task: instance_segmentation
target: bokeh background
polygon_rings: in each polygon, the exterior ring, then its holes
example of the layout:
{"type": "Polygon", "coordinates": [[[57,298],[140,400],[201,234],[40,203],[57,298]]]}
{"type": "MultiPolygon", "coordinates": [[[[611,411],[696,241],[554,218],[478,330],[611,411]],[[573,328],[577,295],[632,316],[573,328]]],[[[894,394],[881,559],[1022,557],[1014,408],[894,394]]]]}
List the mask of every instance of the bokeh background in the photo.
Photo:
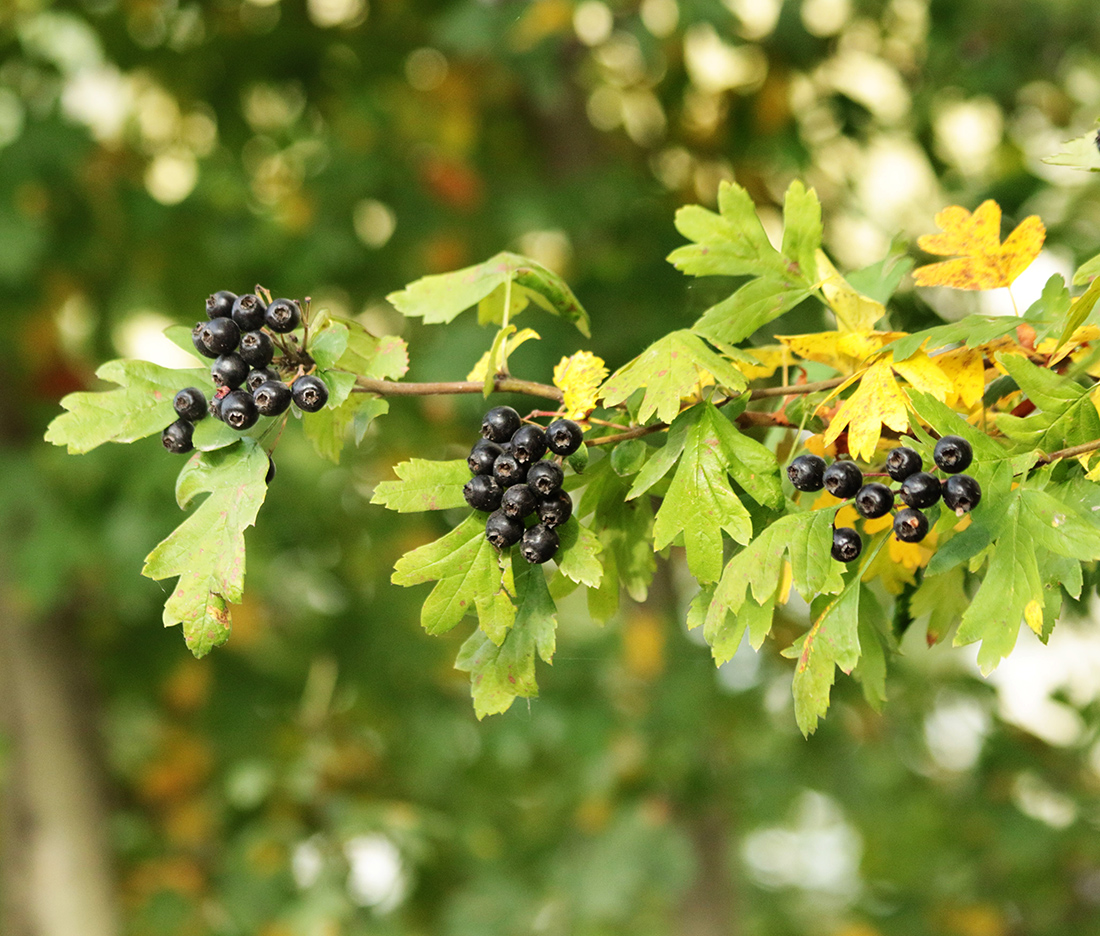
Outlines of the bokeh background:
{"type": "MultiPolygon", "coordinates": [[[[772,229],[789,179],[804,177],[824,201],[826,246],[843,269],[878,261],[894,240],[928,232],[939,207],[997,198],[1010,224],[1038,212],[1050,230],[1037,281],[1100,252],[1100,188],[1095,177],[1040,162],[1100,116],[1100,14],[1087,0],[0,0],[0,308],[4,369],[0,413],[0,931],[7,936],[420,936],[659,936],[1028,936],[1100,933],[1100,648],[1087,604],[1070,611],[1046,649],[1025,631],[1015,656],[984,682],[966,651],[926,648],[922,621],[908,632],[881,716],[841,677],[828,718],[808,742],[794,728],[790,664],[777,655],[800,625],[785,623],[758,656],[747,649],[719,671],[682,621],[693,588],[675,556],[661,564],[650,597],[602,628],[564,604],[555,665],[538,669],[542,697],[478,724],[453,657],[470,624],[433,639],[418,627],[420,592],[390,586],[388,572],[401,552],[444,531],[451,517],[391,515],[367,503],[373,486],[402,457],[456,457],[473,437],[482,403],[474,399],[400,400],[339,466],[321,462],[294,431],[279,442],[279,473],[249,540],[247,595],[228,646],[197,662],[159,621],[165,586],[139,577],[143,556],[182,519],[172,495],[179,464],[153,440],[72,457],[40,440],[64,393],[94,386],[96,364],[117,355],[176,361],[160,329],[199,320],[207,293],[264,284],[280,295],[302,296],[411,342],[413,379],[461,379],[490,341],[472,322],[432,328],[400,320],[383,297],[413,279],[516,249],[565,274],[593,318],[593,341],[544,316],[512,366],[544,382],[557,358],[587,345],[615,368],[667,330],[687,325],[730,284],[687,281],[662,260],[679,243],[671,215],[684,202],[711,204],[723,178],[746,185],[772,229]]],[[[915,328],[1000,299],[917,294],[903,285],[895,324],[915,328]]]]}

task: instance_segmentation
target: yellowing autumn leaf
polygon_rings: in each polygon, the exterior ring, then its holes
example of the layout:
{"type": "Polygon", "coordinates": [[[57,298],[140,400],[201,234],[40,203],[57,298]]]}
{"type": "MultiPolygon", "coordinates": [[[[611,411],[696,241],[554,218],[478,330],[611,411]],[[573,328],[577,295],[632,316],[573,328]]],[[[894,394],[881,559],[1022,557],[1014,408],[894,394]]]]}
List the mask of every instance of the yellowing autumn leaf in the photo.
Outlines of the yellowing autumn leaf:
{"type": "Polygon", "coordinates": [[[749,382],[770,377],[781,367],[792,362],[793,358],[789,350],[784,345],[770,345],[737,350],[745,352],[743,359],[737,359],[733,361],[735,367],[742,372],[749,382]]]}
{"type": "Polygon", "coordinates": [[[595,407],[598,396],[597,390],[609,373],[602,359],[587,351],[580,351],[571,356],[563,357],[553,371],[553,383],[564,393],[564,406],[567,417],[572,419],[583,418],[595,407]]]}
{"type": "Polygon", "coordinates": [[[818,249],[815,254],[822,292],[827,302],[837,319],[838,330],[842,332],[866,332],[872,330],[875,323],[887,313],[883,304],[858,293],[839,273],[822,250],[818,249]]]}
{"type": "Polygon", "coordinates": [[[880,437],[883,424],[900,433],[908,427],[907,398],[897,382],[888,360],[883,359],[873,364],[864,374],[855,393],[842,403],[824,435],[824,445],[832,445],[844,429],[848,428],[848,450],[854,458],[866,461],[872,460],[880,437]]]}
{"type": "Polygon", "coordinates": [[[852,374],[885,345],[906,335],[899,332],[844,332],[831,331],[827,332],[776,337],[798,357],[827,365],[844,374],[852,374]]]}
{"type": "Polygon", "coordinates": [[[984,368],[983,353],[980,348],[963,348],[939,354],[932,359],[949,381],[951,390],[945,402],[954,408],[960,401],[967,409],[975,406],[981,399],[984,392],[984,368]]]}
{"type": "MultiPolygon", "coordinates": [[[[529,328],[525,328],[514,334],[509,334],[506,339],[507,343],[507,354],[510,356],[514,350],[527,341],[541,338],[535,331],[529,328]]],[[[487,375],[490,357],[493,353],[493,348],[483,354],[477,363],[467,376],[467,381],[484,381],[487,375]]],[[[494,350],[498,350],[494,342],[494,350]]]]}
{"type": "Polygon", "coordinates": [[[949,206],[935,216],[935,223],[944,233],[920,236],[918,246],[928,253],[957,258],[917,268],[912,274],[919,286],[948,286],[959,289],[980,290],[1008,287],[1039,254],[1045,239],[1045,228],[1038,216],[1026,217],[1002,243],[1000,239],[1001,209],[995,201],[987,200],[973,214],[959,206],[949,206]]]}
{"type": "Polygon", "coordinates": [[[1043,632],[1043,606],[1038,600],[1032,600],[1025,606],[1024,613],[1024,617],[1027,624],[1032,631],[1037,635],[1041,637],[1043,632]]]}

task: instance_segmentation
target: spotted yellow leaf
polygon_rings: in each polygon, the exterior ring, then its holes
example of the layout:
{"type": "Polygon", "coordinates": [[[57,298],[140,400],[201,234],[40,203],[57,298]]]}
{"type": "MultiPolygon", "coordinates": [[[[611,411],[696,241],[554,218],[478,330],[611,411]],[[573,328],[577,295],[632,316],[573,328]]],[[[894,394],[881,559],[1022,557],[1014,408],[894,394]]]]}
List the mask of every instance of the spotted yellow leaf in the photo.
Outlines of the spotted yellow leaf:
{"type": "Polygon", "coordinates": [[[854,394],[841,404],[824,436],[824,444],[829,445],[835,442],[843,430],[848,429],[848,449],[854,458],[869,461],[873,458],[884,424],[895,431],[902,432],[908,427],[907,398],[898,384],[888,360],[879,360],[865,371],[854,394]]]}
{"type": "Polygon", "coordinates": [[[579,351],[571,356],[563,357],[553,371],[553,384],[563,391],[566,414],[568,418],[576,419],[585,417],[596,405],[598,397],[598,389],[609,373],[602,359],[588,351],[579,351]]]}
{"type": "Polygon", "coordinates": [[[787,347],[783,345],[771,345],[738,350],[746,352],[745,359],[734,360],[734,364],[750,382],[770,377],[782,366],[792,363],[793,357],[787,347]]]}
{"type": "Polygon", "coordinates": [[[885,345],[906,335],[899,332],[829,332],[776,337],[798,357],[827,365],[844,374],[852,374],[885,345]]]}
{"type": "Polygon", "coordinates": [[[936,365],[948,379],[951,389],[945,402],[953,407],[960,403],[969,408],[973,407],[981,400],[985,387],[983,353],[981,349],[963,347],[955,350],[936,355],[934,359],[936,365]]]}
{"type": "Polygon", "coordinates": [[[942,402],[952,393],[952,384],[950,380],[931,358],[923,352],[918,352],[902,362],[895,362],[891,353],[886,358],[895,372],[904,378],[911,386],[926,392],[942,402]]]}
{"type": "Polygon", "coordinates": [[[826,301],[836,317],[839,332],[866,332],[873,329],[875,323],[887,313],[883,304],[860,294],[842,277],[822,250],[818,249],[815,254],[821,289],[826,301]]]}

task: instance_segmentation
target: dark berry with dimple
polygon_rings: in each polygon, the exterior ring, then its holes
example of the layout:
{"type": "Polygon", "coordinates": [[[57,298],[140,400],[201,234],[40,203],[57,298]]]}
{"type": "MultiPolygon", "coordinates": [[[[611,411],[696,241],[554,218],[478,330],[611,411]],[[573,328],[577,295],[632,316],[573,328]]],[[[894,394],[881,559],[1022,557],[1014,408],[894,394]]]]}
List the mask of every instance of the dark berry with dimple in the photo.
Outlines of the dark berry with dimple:
{"type": "Polygon", "coordinates": [[[910,476],[903,481],[899,494],[901,499],[909,508],[926,508],[936,503],[941,498],[941,482],[937,477],[928,472],[919,472],[910,476]]]}
{"type": "Polygon", "coordinates": [[[174,454],[183,454],[192,450],[193,446],[192,440],[193,424],[189,421],[180,419],[166,427],[162,433],[162,443],[165,449],[174,454]]]}
{"type": "Polygon", "coordinates": [[[959,516],[969,512],[977,506],[981,499],[981,489],[979,483],[971,476],[964,474],[956,474],[943,481],[942,494],[945,505],[959,516]]]}
{"type": "Polygon", "coordinates": [[[545,497],[560,489],[564,480],[564,472],[559,464],[549,461],[539,461],[531,466],[528,471],[527,482],[540,496],[545,497]]]}
{"type": "Polygon", "coordinates": [[[253,396],[260,414],[264,416],[278,416],[287,410],[292,400],[292,393],[290,388],[280,380],[267,380],[253,391],[253,396]]]}
{"type": "Polygon", "coordinates": [[[220,355],[229,354],[237,349],[240,338],[240,330],[234,321],[228,318],[216,318],[206,323],[202,330],[202,338],[206,347],[220,355]]]}
{"type": "Polygon", "coordinates": [[[265,382],[273,380],[279,380],[279,375],[275,370],[268,368],[260,368],[251,371],[246,378],[245,385],[249,390],[253,392],[265,382]]]}
{"type": "Polygon", "coordinates": [[[973,452],[970,443],[962,437],[950,435],[939,438],[934,449],[934,459],[937,466],[942,470],[949,473],[957,473],[965,471],[973,461],[973,452]]]}
{"type": "Polygon", "coordinates": [[[475,509],[487,512],[494,511],[501,507],[502,489],[498,483],[491,475],[479,474],[470,479],[465,485],[463,491],[466,502],[475,509]]]}
{"type": "Polygon", "coordinates": [[[265,485],[269,485],[276,476],[276,466],[274,461],[270,454],[268,456],[268,468],[265,477],[265,485]]]}
{"type": "Polygon", "coordinates": [[[207,400],[200,389],[192,387],[181,389],[175,396],[173,402],[174,409],[180,418],[193,423],[205,418],[207,414],[207,400]]]}
{"type": "Polygon", "coordinates": [[[837,461],[824,472],[823,483],[826,490],[835,497],[843,499],[854,496],[863,485],[863,473],[852,461],[837,461]]]}
{"type": "Polygon", "coordinates": [[[499,509],[489,516],[486,523],[486,537],[492,545],[499,549],[505,549],[513,545],[520,540],[524,533],[524,525],[520,520],[509,517],[499,509]]]}
{"type": "Polygon", "coordinates": [[[824,459],[812,454],[804,454],[794,459],[788,467],[787,474],[793,486],[798,490],[808,492],[820,491],[823,486],[823,477],[826,465],[824,459]]]}
{"type": "Polygon", "coordinates": [[[241,337],[238,352],[244,361],[253,368],[264,368],[271,362],[274,356],[274,346],[269,336],[261,331],[245,332],[241,337]]]}
{"type": "Polygon", "coordinates": [[[493,475],[503,487],[508,487],[526,481],[527,468],[516,460],[514,454],[503,453],[494,460],[493,475]]]}
{"type": "Polygon", "coordinates": [[[573,507],[572,500],[566,492],[560,490],[547,498],[541,499],[536,509],[538,517],[541,523],[549,527],[556,527],[565,523],[572,516],[573,507]]]}
{"type": "Polygon", "coordinates": [[[237,354],[226,354],[217,358],[211,368],[211,376],[215,386],[235,389],[241,385],[247,378],[249,371],[248,365],[237,354]]]}
{"type": "Polygon", "coordinates": [[[500,406],[489,410],[484,416],[481,427],[481,436],[499,444],[510,440],[521,425],[521,418],[516,410],[508,406],[500,406]]]}
{"type": "Polygon", "coordinates": [[[884,516],[891,510],[894,504],[894,495],[890,488],[884,484],[873,482],[861,487],[855,496],[855,507],[859,514],[865,518],[872,519],[884,516]]]}
{"type": "Polygon", "coordinates": [[[527,530],[523,535],[520,550],[521,554],[526,561],[533,564],[541,564],[550,560],[558,550],[560,542],[558,535],[554,529],[544,524],[538,524],[527,530]]]}
{"type": "Polygon", "coordinates": [[[556,419],[546,429],[546,441],[548,449],[555,455],[564,456],[571,455],[579,449],[583,439],[583,433],[580,426],[574,421],[567,419],[556,419]]]}
{"type": "Polygon", "coordinates": [[[256,331],[265,325],[265,313],[267,306],[256,294],[246,294],[237,297],[234,303],[232,311],[232,318],[237,324],[242,332],[256,331]]]}
{"type": "Polygon", "coordinates": [[[207,324],[206,322],[199,322],[194,327],[191,334],[192,342],[195,349],[201,356],[209,358],[214,358],[218,357],[218,353],[207,347],[201,335],[207,324]]]}
{"type": "Polygon", "coordinates": [[[301,320],[301,310],[297,301],[289,299],[276,299],[268,306],[263,320],[271,330],[278,333],[287,333],[297,328],[301,320]]]}
{"type": "Polygon", "coordinates": [[[467,464],[472,474],[479,475],[492,475],[494,462],[503,453],[499,445],[483,439],[474,445],[467,459],[467,464]]]}
{"type": "Polygon", "coordinates": [[[540,460],[546,451],[545,432],[540,426],[529,424],[523,426],[514,433],[511,439],[513,454],[521,464],[531,465],[540,460]]]}
{"type": "Polygon", "coordinates": [[[923,461],[920,455],[912,448],[901,446],[892,450],[887,456],[885,466],[888,474],[894,481],[903,481],[909,476],[923,470],[923,461]]]}
{"type": "Polygon", "coordinates": [[[893,525],[893,531],[898,540],[911,543],[920,542],[927,535],[929,524],[927,516],[918,509],[906,508],[896,513],[893,525]]]}
{"type": "Polygon", "coordinates": [[[258,421],[259,413],[253,395],[246,390],[238,389],[227,394],[221,405],[221,416],[223,421],[232,428],[239,431],[244,431],[253,426],[258,421]]]}
{"type": "Polygon", "coordinates": [[[236,294],[225,290],[212,293],[206,300],[205,308],[208,319],[223,318],[231,317],[233,306],[237,298],[236,294]]]}
{"type": "Polygon", "coordinates": [[[328,401],[329,393],[327,386],[316,376],[309,375],[297,378],[291,387],[294,403],[304,412],[316,412],[322,409],[328,401]]]}
{"type": "Polygon", "coordinates": [[[517,484],[510,487],[504,492],[500,505],[505,514],[518,519],[522,519],[535,511],[538,503],[538,497],[528,484],[517,484]]]}
{"type": "Polygon", "coordinates": [[[846,563],[851,562],[858,558],[862,551],[862,541],[856,530],[848,527],[834,528],[831,555],[835,560],[846,563]]]}

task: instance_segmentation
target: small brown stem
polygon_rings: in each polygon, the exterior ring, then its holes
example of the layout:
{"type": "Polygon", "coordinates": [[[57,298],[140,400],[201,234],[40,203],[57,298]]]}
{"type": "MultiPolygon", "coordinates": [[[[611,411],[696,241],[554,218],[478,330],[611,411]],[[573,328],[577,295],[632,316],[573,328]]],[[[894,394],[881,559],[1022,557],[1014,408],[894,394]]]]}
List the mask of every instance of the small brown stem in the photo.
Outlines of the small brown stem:
{"type": "Polygon", "coordinates": [[[1043,455],[1037,460],[1036,465],[1040,465],[1049,464],[1057,460],[1064,458],[1069,458],[1095,451],[1100,450],[1100,438],[1086,443],[1053,452],[1049,454],[1043,455]]]}
{"type": "MultiPolygon", "coordinates": [[[[365,392],[383,396],[420,396],[483,393],[485,385],[481,382],[467,381],[439,382],[399,382],[359,377],[354,392],[365,392]]],[[[564,399],[562,391],[553,386],[511,377],[496,377],[493,387],[494,392],[512,392],[554,400],[560,402],[564,399]]]]}
{"type": "Polygon", "coordinates": [[[761,388],[750,391],[750,400],[754,400],[780,396],[804,395],[835,388],[845,382],[850,377],[839,377],[810,383],[785,386],[761,388]]]}

